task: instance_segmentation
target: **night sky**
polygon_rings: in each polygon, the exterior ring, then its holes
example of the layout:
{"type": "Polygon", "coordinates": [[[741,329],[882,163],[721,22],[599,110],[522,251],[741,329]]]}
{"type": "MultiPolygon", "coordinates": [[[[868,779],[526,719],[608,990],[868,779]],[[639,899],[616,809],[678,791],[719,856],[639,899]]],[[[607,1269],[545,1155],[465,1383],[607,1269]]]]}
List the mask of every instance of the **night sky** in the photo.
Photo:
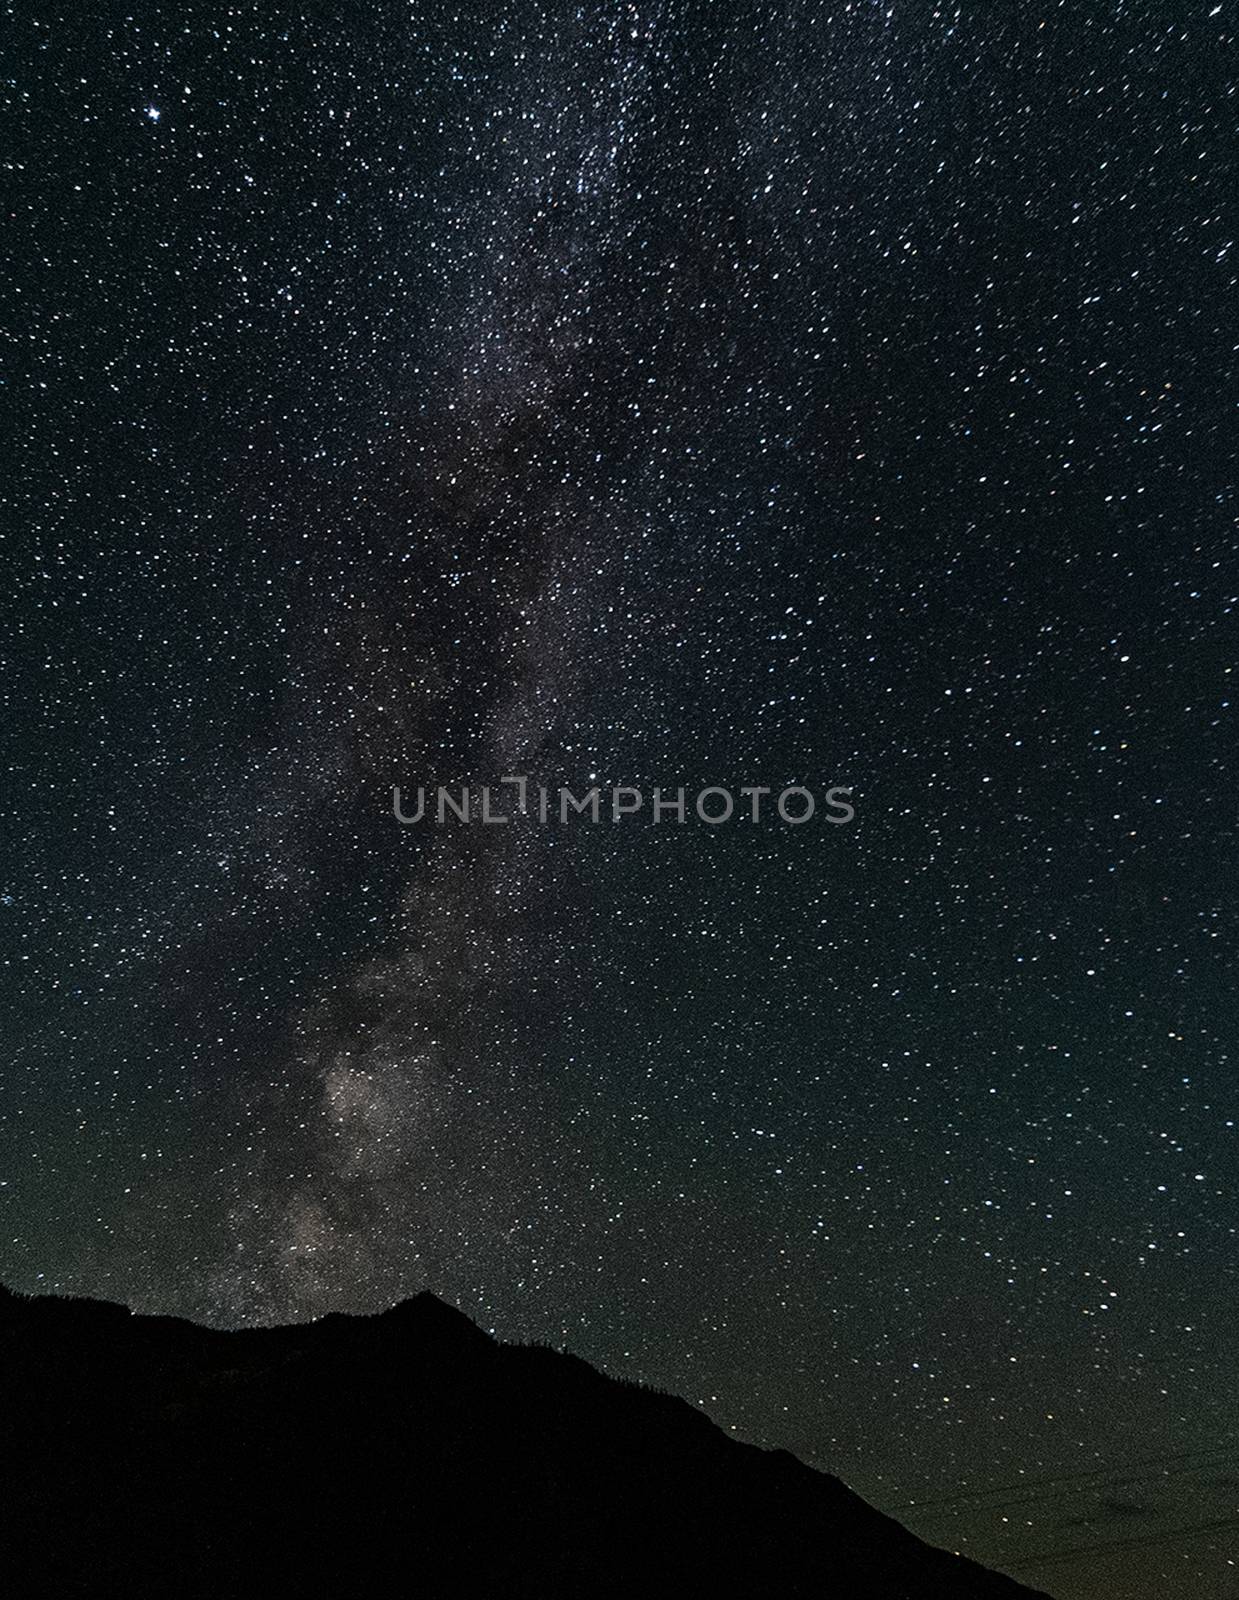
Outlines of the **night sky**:
{"type": "Polygon", "coordinates": [[[1236,1069],[1239,566],[1235,518],[1236,183],[1233,4],[644,3],[56,4],[14,7],[3,51],[7,184],[4,718],[0,1278],[14,1287],[100,1295],[228,1326],[377,1308],[429,1287],[504,1337],[543,1340],[692,1399],[738,1436],[795,1450],[924,1533],[1073,1600],[1238,1596],[1236,1069]],[[398,824],[392,786],[494,784],[506,773],[551,786],[689,787],[690,822],[398,824]],[[691,795],[708,785],[810,786],[820,810],[807,824],[691,821],[691,795]],[[850,785],[855,821],[829,826],[819,796],[850,785]]]}

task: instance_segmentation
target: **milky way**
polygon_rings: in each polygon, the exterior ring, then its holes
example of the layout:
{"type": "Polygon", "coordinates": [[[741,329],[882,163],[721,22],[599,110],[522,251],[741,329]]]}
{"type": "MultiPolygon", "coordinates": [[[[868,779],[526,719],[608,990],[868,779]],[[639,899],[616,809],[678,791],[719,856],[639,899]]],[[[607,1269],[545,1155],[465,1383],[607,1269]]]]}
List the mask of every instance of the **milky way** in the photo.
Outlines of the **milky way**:
{"type": "Polygon", "coordinates": [[[5,1064],[0,1089],[0,1277],[17,1287],[97,1294],[228,1325],[375,1308],[429,1286],[505,1336],[546,1340],[697,1401],[725,1426],[828,1467],[926,1534],[1077,1600],[1225,1591],[1234,1541],[1203,1525],[1234,1513],[1233,1434],[1215,1404],[1236,1364],[1235,947],[1234,118],[1229,7],[746,4],[364,4],[18,10],[7,54],[15,270],[6,297],[17,427],[6,504],[5,1064]],[[851,786],[854,823],[399,825],[392,786],[495,784],[516,773],[537,786],[851,786]]]}

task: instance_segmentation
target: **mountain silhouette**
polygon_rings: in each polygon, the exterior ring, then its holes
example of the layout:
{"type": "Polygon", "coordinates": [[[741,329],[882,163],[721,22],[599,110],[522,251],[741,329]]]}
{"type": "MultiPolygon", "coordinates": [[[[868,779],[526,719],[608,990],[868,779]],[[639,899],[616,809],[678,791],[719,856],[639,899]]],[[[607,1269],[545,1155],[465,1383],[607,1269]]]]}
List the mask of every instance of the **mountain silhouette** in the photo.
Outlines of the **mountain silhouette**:
{"type": "Polygon", "coordinates": [[[393,1595],[530,1597],[807,1596],[837,1600],[1028,1600],[1034,1591],[920,1541],[831,1478],[779,1452],[734,1441],[685,1401],[602,1375],[579,1359],[543,1347],[504,1345],[428,1293],[375,1316],[336,1316],[280,1328],[222,1331],[90,1300],[18,1296],[0,1288],[0,1566],[8,1594],[172,1596],[219,1600],[280,1593],[335,1600],[393,1595]]]}

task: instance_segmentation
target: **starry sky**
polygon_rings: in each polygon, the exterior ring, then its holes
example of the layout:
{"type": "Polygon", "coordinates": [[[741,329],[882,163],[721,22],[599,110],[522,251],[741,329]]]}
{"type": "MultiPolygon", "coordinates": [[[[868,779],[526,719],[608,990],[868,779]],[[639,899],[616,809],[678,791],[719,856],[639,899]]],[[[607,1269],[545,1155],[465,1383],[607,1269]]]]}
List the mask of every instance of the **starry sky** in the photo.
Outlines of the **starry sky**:
{"type": "Polygon", "coordinates": [[[2,89],[7,114],[5,587],[1,892],[0,1279],[233,1325],[377,1308],[429,1287],[505,1337],[544,1340],[692,1399],[738,1436],[797,1451],[923,1532],[1072,1600],[1239,1596],[1239,1441],[1222,1405],[1236,1369],[1236,903],[1235,132],[1233,5],[633,0],[81,5],[11,6],[2,89]],[[852,824],[399,826],[392,785],[491,783],[512,772],[549,785],[852,785],[852,824]]]}

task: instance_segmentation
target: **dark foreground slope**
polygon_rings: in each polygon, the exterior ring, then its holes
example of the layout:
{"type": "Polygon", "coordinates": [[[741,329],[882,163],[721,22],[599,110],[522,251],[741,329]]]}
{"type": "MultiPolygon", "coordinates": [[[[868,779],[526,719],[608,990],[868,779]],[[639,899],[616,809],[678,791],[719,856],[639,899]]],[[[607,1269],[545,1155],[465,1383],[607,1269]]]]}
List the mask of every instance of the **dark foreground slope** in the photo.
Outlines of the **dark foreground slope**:
{"type": "Polygon", "coordinates": [[[685,1402],[608,1379],[577,1359],[540,1348],[503,1346],[428,1294],[375,1318],[328,1317],[314,1324],[228,1334],[91,1301],[19,1298],[0,1290],[0,1565],[7,1595],[92,1593],[228,1598],[288,1592],[303,1597],[453,1596],[818,1596],[825,1600],[1013,1600],[1032,1591],[921,1543],[831,1479],[781,1452],[765,1452],[730,1439],[685,1402]]]}

